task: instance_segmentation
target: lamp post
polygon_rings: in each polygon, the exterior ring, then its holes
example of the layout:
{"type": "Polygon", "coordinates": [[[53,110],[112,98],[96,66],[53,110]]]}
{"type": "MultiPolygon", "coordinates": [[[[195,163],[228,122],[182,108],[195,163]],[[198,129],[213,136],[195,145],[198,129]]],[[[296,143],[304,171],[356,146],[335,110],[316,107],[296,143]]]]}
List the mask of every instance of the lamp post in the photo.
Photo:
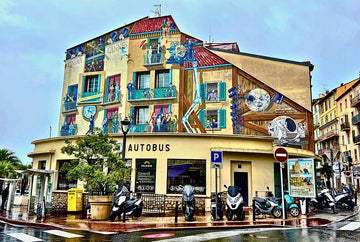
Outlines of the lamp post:
{"type": "Polygon", "coordinates": [[[126,144],[126,136],[129,131],[131,126],[131,122],[129,121],[127,117],[125,117],[124,120],[121,121],[121,128],[123,135],[123,142],[122,155],[122,159],[125,163],[126,162],[125,160],[126,144]]]}

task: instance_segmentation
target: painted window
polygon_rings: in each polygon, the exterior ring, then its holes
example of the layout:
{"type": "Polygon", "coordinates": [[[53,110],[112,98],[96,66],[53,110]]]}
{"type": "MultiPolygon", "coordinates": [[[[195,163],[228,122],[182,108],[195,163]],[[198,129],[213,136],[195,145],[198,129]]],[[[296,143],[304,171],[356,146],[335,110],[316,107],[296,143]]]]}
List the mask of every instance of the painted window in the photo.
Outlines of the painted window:
{"type": "Polygon", "coordinates": [[[118,108],[115,108],[111,109],[106,109],[104,113],[104,118],[102,124],[102,129],[104,133],[118,133],[119,131],[120,124],[118,112],[118,108]]]}
{"type": "Polygon", "coordinates": [[[76,118],[76,114],[65,115],[64,123],[61,128],[60,132],[60,136],[68,136],[75,135],[77,129],[76,118]]]}
{"type": "Polygon", "coordinates": [[[84,91],[87,93],[95,93],[99,91],[99,80],[98,76],[86,76],[85,81],[85,86],[84,91]]]}
{"type": "Polygon", "coordinates": [[[138,72],[140,73],[136,73],[136,89],[143,89],[150,88],[150,72],[138,72]]]}
{"type": "Polygon", "coordinates": [[[169,70],[164,70],[160,71],[156,71],[155,77],[156,76],[155,88],[160,88],[169,87],[169,86],[171,82],[170,74],[169,70]]]}
{"type": "Polygon", "coordinates": [[[202,101],[210,102],[215,101],[224,101],[226,98],[226,83],[224,82],[208,82],[206,83],[201,83],[200,86],[200,96],[202,101]]]}
{"type": "Polygon", "coordinates": [[[209,109],[205,110],[200,110],[199,113],[199,118],[201,122],[205,129],[213,130],[214,129],[221,129],[226,128],[226,110],[224,109],[209,109]]]}
{"type": "Polygon", "coordinates": [[[206,190],[206,160],[188,159],[168,159],[167,184],[167,193],[181,194],[182,192],[180,185],[185,186],[183,185],[192,184],[194,189],[195,194],[205,194],[206,190]]]}
{"type": "Polygon", "coordinates": [[[345,99],[345,110],[347,107],[347,99],[345,99]]]}
{"type": "Polygon", "coordinates": [[[115,102],[120,100],[120,84],[121,76],[120,74],[118,75],[111,76],[107,78],[105,102],[115,102]]]}
{"type": "Polygon", "coordinates": [[[65,97],[64,98],[64,103],[65,111],[76,109],[77,96],[78,90],[78,85],[71,85],[73,86],[68,86],[68,90],[65,97]]]}
{"type": "Polygon", "coordinates": [[[149,108],[147,107],[135,107],[135,120],[134,118],[135,123],[133,124],[146,124],[147,121],[148,123],[149,112],[149,108]]]}

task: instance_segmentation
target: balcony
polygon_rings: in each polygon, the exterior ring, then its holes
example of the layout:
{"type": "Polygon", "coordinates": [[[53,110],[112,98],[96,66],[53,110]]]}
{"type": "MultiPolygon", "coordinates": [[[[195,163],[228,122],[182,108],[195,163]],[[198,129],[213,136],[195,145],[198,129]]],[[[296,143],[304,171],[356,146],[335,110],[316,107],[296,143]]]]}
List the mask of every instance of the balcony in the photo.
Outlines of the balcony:
{"type": "Polygon", "coordinates": [[[332,130],[332,131],[325,133],[327,134],[322,135],[317,139],[321,142],[322,142],[326,140],[331,138],[338,137],[339,135],[339,131],[337,130],[332,130]]]}
{"type": "Polygon", "coordinates": [[[352,98],[351,103],[351,107],[355,107],[359,106],[360,102],[360,95],[356,95],[356,97],[352,98]]]}
{"type": "Polygon", "coordinates": [[[95,102],[101,102],[101,101],[103,98],[103,93],[101,92],[84,92],[80,94],[80,98],[78,98],[78,105],[81,104],[83,104],[95,102]]]}
{"type": "Polygon", "coordinates": [[[166,124],[154,124],[156,125],[149,124],[145,124],[131,125],[130,132],[131,133],[146,133],[165,132],[176,132],[176,123],[170,123],[166,124]]]}
{"type": "Polygon", "coordinates": [[[150,89],[151,88],[142,89],[133,89],[128,91],[128,101],[142,101],[157,100],[172,99],[176,98],[176,88],[175,86],[171,86],[169,87],[150,89]]]}
{"type": "Polygon", "coordinates": [[[77,110],[77,106],[75,101],[65,101],[65,103],[63,105],[63,112],[69,112],[77,110]]]}
{"type": "Polygon", "coordinates": [[[337,117],[335,118],[330,121],[328,121],[324,124],[320,126],[320,129],[323,129],[335,123],[337,123],[338,119],[337,117]]]}
{"type": "Polygon", "coordinates": [[[356,135],[358,136],[353,137],[353,143],[357,145],[360,145],[360,135],[356,135]]]}
{"type": "Polygon", "coordinates": [[[341,124],[340,127],[341,127],[341,131],[350,131],[350,123],[349,122],[345,122],[341,124]]]}
{"type": "Polygon", "coordinates": [[[150,66],[154,66],[163,65],[164,63],[164,53],[155,53],[157,54],[152,54],[150,59],[149,60],[148,55],[144,55],[143,58],[143,65],[146,67],[150,66]]]}
{"type": "Polygon", "coordinates": [[[360,112],[359,114],[353,117],[352,120],[352,124],[355,125],[359,125],[360,123],[360,112]]]}
{"type": "Polygon", "coordinates": [[[76,125],[69,124],[71,125],[65,124],[61,127],[60,134],[60,136],[71,136],[75,135],[77,129],[77,125],[75,124],[76,125]]]}
{"type": "MultiPolygon", "coordinates": [[[[327,151],[330,151],[330,147],[327,147],[318,151],[320,152],[318,153],[320,156],[325,155],[326,150],[327,151]]],[[[332,149],[335,150],[340,150],[340,148],[339,144],[334,144],[332,149]]]]}

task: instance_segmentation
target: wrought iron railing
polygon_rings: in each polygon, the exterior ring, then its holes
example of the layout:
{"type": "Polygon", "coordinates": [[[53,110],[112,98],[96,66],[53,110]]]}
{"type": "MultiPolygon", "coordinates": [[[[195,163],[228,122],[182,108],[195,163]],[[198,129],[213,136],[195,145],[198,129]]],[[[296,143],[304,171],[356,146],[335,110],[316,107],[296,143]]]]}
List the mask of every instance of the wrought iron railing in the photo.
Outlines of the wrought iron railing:
{"type": "Polygon", "coordinates": [[[359,114],[353,117],[352,119],[352,123],[353,125],[358,124],[360,123],[360,112],[359,114]]]}
{"type": "Polygon", "coordinates": [[[359,103],[360,105],[360,95],[356,95],[353,99],[352,97],[351,103],[351,107],[354,107],[358,105],[359,103]]]}
{"type": "Polygon", "coordinates": [[[339,136],[339,131],[337,130],[334,130],[330,131],[320,136],[318,139],[320,142],[333,137],[338,136],[339,136]]]}
{"type": "Polygon", "coordinates": [[[345,122],[341,124],[341,129],[342,131],[347,130],[351,129],[350,128],[350,126],[349,122],[345,122]]]}
{"type": "Polygon", "coordinates": [[[166,195],[164,194],[142,194],[141,197],[143,201],[144,206],[143,207],[143,212],[148,214],[152,214],[165,215],[165,211],[166,207],[165,205],[166,195]]]}
{"type": "Polygon", "coordinates": [[[155,54],[151,54],[151,56],[145,55],[143,57],[143,64],[144,66],[153,65],[160,65],[164,64],[164,53],[157,53],[155,54]]]}
{"type": "Polygon", "coordinates": [[[144,89],[133,89],[128,91],[128,100],[130,101],[139,100],[143,100],[162,99],[175,98],[176,96],[176,87],[174,86],[168,86],[170,87],[165,87],[152,89],[148,88],[144,89]]]}

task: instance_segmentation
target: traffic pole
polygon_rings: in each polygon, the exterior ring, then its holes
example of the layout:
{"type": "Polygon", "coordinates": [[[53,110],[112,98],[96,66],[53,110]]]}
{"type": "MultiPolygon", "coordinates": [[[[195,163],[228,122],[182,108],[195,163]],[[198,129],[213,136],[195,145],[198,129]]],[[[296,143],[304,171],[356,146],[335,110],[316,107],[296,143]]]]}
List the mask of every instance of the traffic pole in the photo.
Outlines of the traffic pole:
{"type": "Polygon", "coordinates": [[[284,221],[286,219],[285,214],[285,207],[284,198],[283,183],[283,172],[284,164],[282,163],[280,163],[280,168],[281,184],[281,190],[282,206],[282,212],[284,221]]]}

